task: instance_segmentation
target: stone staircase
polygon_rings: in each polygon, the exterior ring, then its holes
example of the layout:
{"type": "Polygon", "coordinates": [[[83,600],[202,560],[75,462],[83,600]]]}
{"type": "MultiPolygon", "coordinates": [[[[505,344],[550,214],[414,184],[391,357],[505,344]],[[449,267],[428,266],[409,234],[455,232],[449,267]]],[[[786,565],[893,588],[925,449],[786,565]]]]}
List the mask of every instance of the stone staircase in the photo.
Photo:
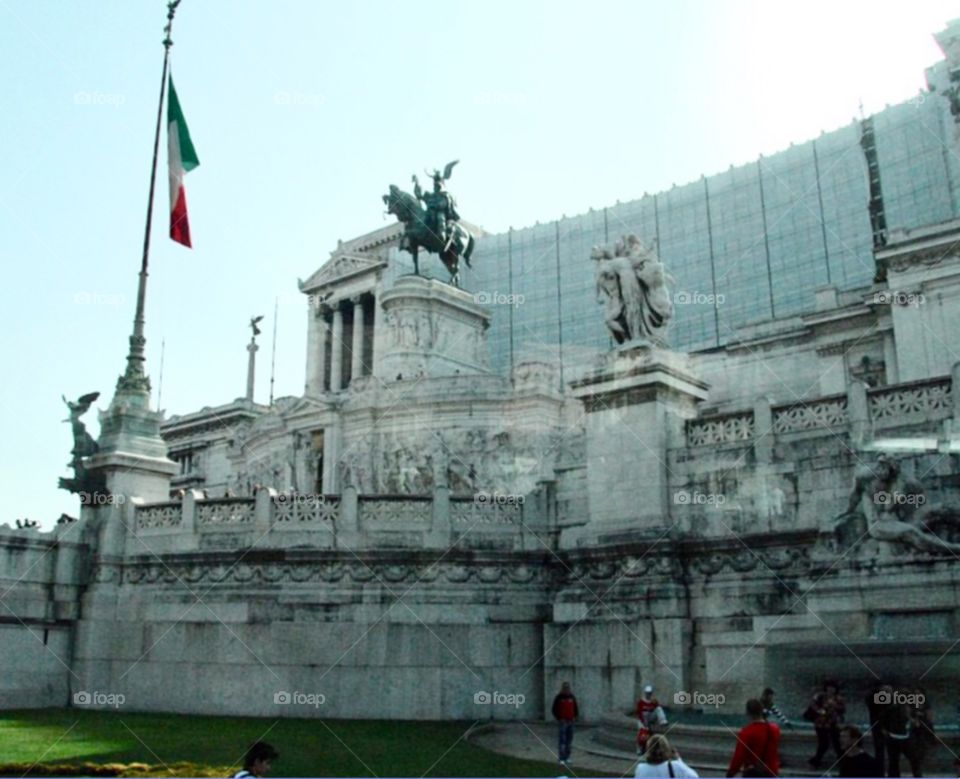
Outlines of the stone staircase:
{"type": "MultiPolygon", "coordinates": [[[[731,717],[719,723],[705,724],[682,722],[671,724],[667,736],[682,758],[703,776],[724,776],[734,749],[736,733],[745,722],[742,717],[731,717]]],[[[636,722],[633,717],[613,711],[601,717],[598,726],[580,741],[579,748],[589,753],[604,757],[636,760],[636,722]]],[[[782,729],[781,750],[781,777],[805,777],[838,776],[838,769],[815,771],[806,763],[816,750],[816,736],[811,726],[804,724],[782,729]]],[[[960,754],[960,737],[955,728],[939,734],[944,743],[930,755],[924,776],[956,776],[952,771],[953,752],[960,754]]],[[[901,760],[901,775],[910,776],[910,769],[905,758],[901,760]]],[[[833,753],[829,752],[824,761],[826,770],[834,760],[833,753]]],[[[866,744],[868,751],[873,751],[869,737],[866,744]]]]}

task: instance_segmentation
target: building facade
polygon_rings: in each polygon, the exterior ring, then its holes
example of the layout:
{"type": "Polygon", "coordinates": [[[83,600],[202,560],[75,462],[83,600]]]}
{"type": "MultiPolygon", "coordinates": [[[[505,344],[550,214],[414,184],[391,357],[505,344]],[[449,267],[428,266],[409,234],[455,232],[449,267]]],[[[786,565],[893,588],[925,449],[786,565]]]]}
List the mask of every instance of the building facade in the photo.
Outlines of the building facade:
{"type": "Polygon", "coordinates": [[[155,465],[147,492],[129,474],[103,505],[84,505],[81,520],[51,531],[0,528],[1,574],[16,621],[0,625],[0,642],[13,649],[39,634],[56,660],[25,674],[15,659],[0,677],[4,705],[66,705],[80,686],[123,693],[134,709],[258,715],[486,719],[543,717],[558,682],[572,680],[588,718],[630,707],[641,683],[666,691],[710,690],[733,712],[767,683],[779,689],[783,707],[798,711],[826,674],[843,677],[854,700],[880,678],[926,684],[935,706],[949,709],[960,668],[955,652],[960,620],[956,555],[960,517],[960,353],[960,249],[953,89],[959,31],[951,27],[941,38],[948,60],[930,71],[931,93],[776,156],[659,195],[526,230],[483,236],[463,289],[408,273],[393,225],[343,244],[304,282],[308,331],[304,393],[266,406],[246,399],[166,420],[160,430],[173,467],[155,465]],[[632,344],[613,349],[596,298],[590,248],[630,232],[653,240],[674,281],[676,313],[669,347],[632,344]],[[323,693],[323,707],[278,709],[278,695],[290,691],[323,693]],[[891,514],[872,508],[883,486],[912,504],[891,514]],[[523,696],[515,706],[492,706],[481,694],[494,690],[523,696]]]}

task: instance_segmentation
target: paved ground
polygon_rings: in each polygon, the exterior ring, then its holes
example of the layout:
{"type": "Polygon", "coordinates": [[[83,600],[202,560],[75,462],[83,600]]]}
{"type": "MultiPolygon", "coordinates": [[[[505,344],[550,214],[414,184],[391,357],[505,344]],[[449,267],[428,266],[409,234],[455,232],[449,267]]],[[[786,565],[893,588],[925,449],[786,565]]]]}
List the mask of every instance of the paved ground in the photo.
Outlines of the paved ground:
{"type": "MultiPolygon", "coordinates": [[[[556,762],[556,727],[553,723],[533,722],[504,722],[478,726],[470,737],[472,743],[495,752],[514,757],[556,762]]],[[[558,765],[558,775],[575,779],[593,776],[618,777],[633,777],[636,761],[623,753],[594,743],[592,737],[596,727],[580,726],[576,731],[570,768],[565,770],[558,765]]],[[[689,764],[704,777],[724,776],[726,765],[704,765],[694,760],[689,764]]],[[[805,767],[785,769],[784,776],[818,776],[805,767]]]]}
{"type": "MultiPolygon", "coordinates": [[[[514,757],[556,762],[556,726],[540,722],[498,723],[479,727],[470,739],[474,743],[487,749],[514,757]]],[[[580,777],[591,776],[633,776],[636,761],[610,756],[590,754],[577,747],[589,739],[592,728],[580,727],[575,734],[570,768],[564,771],[558,764],[558,776],[580,777]]]]}

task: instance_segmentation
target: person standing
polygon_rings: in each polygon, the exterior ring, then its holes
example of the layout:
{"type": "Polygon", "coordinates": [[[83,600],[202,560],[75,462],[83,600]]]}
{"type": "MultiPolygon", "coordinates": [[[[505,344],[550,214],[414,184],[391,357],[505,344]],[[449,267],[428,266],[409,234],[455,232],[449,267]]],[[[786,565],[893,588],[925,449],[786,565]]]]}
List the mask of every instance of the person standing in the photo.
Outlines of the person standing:
{"type": "Polygon", "coordinates": [[[574,731],[574,723],[579,717],[579,709],[576,697],[572,694],[570,682],[563,682],[560,691],[555,697],[552,707],[552,714],[558,723],[558,760],[561,765],[568,767],[571,754],[574,731]]]}
{"type": "Polygon", "coordinates": [[[648,741],[645,759],[638,762],[635,772],[635,779],[645,779],[657,777],[671,777],[687,779],[698,779],[698,774],[683,761],[671,746],[666,736],[659,734],[652,734],[648,741]]]}
{"type": "Polygon", "coordinates": [[[637,740],[637,755],[643,755],[646,750],[646,745],[651,735],[658,733],[662,733],[666,726],[667,722],[666,716],[657,699],[653,696],[654,688],[648,684],[643,689],[641,698],[637,701],[636,714],[638,727],[637,740]]]}
{"type": "Polygon", "coordinates": [[[792,723],[788,719],[775,704],[774,699],[775,693],[772,688],[768,687],[763,690],[760,700],[764,707],[764,716],[769,721],[773,716],[777,719],[783,727],[792,727],[792,723]]]}
{"type": "Polygon", "coordinates": [[[884,746],[887,759],[887,777],[900,777],[900,757],[907,752],[909,737],[909,713],[901,691],[893,689],[892,685],[884,685],[878,697],[883,706],[879,716],[879,721],[884,738],[884,746]]]}
{"type": "Polygon", "coordinates": [[[838,759],[842,754],[839,738],[839,726],[843,723],[845,712],[845,701],[839,693],[839,687],[837,681],[829,680],[823,685],[823,690],[814,696],[807,710],[805,717],[813,722],[817,738],[817,750],[814,756],[809,760],[809,764],[816,769],[820,769],[822,765],[822,759],[827,750],[832,746],[838,759]]]}
{"type": "Polygon", "coordinates": [[[847,724],[841,727],[839,735],[841,748],[843,752],[839,762],[839,777],[877,777],[883,775],[883,767],[881,763],[868,753],[863,750],[862,745],[863,734],[856,726],[847,724]]]}
{"type": "Polygon", "coordinates": [[[245,755],[243,769],[235,773],[232,779],[258,779],[269,775],[272,765],[272,761],[279,758],[279,754],[270,743],[258,741],[251,745],[245,755]]]}
{"type": "Polygon", "coordinates": [[[779,725],[767,721],[764,715],[764,707],[760,699],[749,699],[746,704],[746,712],[750,722],[741,729],[737,736],[737,744],[726,774],[727,777],[735,777],[742,769],[744,777],[779,777],[780,762],[779,749],[781,733],[779,725]]]}
{"type": "Polygon", "coordinates": [[[934,729],[933,711],[923,688],[917,686],[912,694],[913,698],[908,707],[910,722],[909,736],[906,754],[914,777],[922,777],[924,764],[928,754],[936,745],[937,739],[934,729]]]}
{"type": "Polygon", "coordinates": [[[884,706],[881,702],[883,698],[882,694],[885,683],[878,681],[870,690],[864,701],[867,709],[874,750],[875,758],[879,767],[879,773],[882,774],[885,763],[885,740],[880,722],[880,716],[884,706]]]}

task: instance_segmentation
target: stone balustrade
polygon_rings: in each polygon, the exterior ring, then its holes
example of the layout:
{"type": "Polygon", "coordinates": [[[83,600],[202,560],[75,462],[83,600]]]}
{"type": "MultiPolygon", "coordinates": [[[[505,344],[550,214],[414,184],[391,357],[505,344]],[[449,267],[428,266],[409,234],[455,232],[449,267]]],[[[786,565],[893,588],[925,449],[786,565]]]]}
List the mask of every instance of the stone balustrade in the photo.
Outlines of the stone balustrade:
{"type": "Polygon", "coordinates": [[[773,432],[777,435],[815,430],[831,431],[836,428],[844,428],[848,423],[848,400],[846,395],[835,395],[808,401],[803,401],[773,408],[773,432]]]}
{"type": "Polygon", "coordinates": [[[183,518],[182,503],[178,501],[138,506],[136,512],[136,532],[148,531],[154,529],[180,527],[183,518]]]}
{"type": "Polygon", "coordinates": [[[198,526],[211,525],[219,526],[252,524],[254,520],[254,500],[245,498],[225,498],[198,502],[196,508],[196,518],[198,526]]]}
{"type": "Polygon", "coordinates": [[[428,495],[359,495],[349,487],[340,495],[279,494],[272,490],[263,490],[255,497],[205,499],[200,491],[188,491],[182,500],[148,504],[136,500],[128,507],[129,525],[139,539],[150,539],[151,547],[159,551],[187,551],[195,546],[210,548],[226,545],[288,546],[301,545],[365,547],[386,541],[407,546],[445,546],[454,538],[459,540],[468,535],[515,537],[525,529],[523,497],[513,496],[504,500],[478,500],[473,496],[451,496],[445,486],[428,495]]]}
{"type": "Polygon", "coordinates": [[[432,498],[417,496],[360,496],[359,501],[359,518],[364,527],[370,526],[423,525],[430,524],[432,516],[432,498]]]}
{"type": "Polygon", "coordinates": [[[733,443],[752,439],[754,435],[754,414],[752,410],[690,420],[687,424],[687,445],[692,446],[701,446],[733,443]]]}
{"type": "Polygon", "coordinates": [[[869,415],[876,428],[888,427],[944,419],[952,416],[954,401],[950,376],[873,389],[868,392],[869,415]]]}
{"type": "Polygon", "coordinates": [[[464,525],[477,526],[517,525],[522,524],[523,503],[515,499],[499,501],[494,498],[479,501],[472,497],[455,497],[450,500],[450,513],[451,519],[455,526],[460,528],[464,525]]]}
{"type": "Polygon", "coordinates": [[[690,448],[751,442],[766,435],[783,436],[799,433],[833,435],[840,431],[856,432],[864,425],[868,431],[934,423],[956,416],[957,399],[953,392],[953,379],[949,376],[868,389],[860,384],[852,385],[847,393],[771,406],[765,401],[760,401],[770,418],[769,429],[757,422],[758,414],[757,408],[706,415],[687,421],[685,431],[685,445],[690,448]]]}

